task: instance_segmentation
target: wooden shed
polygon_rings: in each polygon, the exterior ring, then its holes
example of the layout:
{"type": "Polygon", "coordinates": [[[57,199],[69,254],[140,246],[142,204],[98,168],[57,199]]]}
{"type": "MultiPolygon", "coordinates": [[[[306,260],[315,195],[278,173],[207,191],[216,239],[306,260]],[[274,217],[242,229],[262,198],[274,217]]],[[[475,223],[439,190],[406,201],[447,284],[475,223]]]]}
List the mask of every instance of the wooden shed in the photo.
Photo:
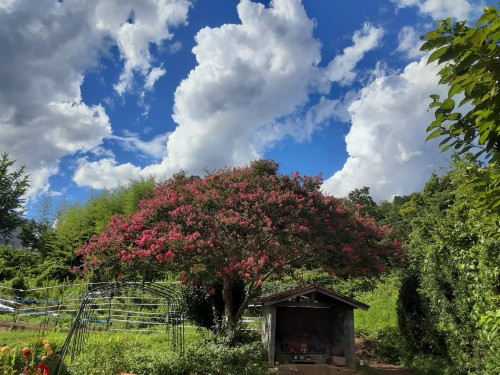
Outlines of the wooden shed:
{"type": "Polygon", "coordinates": [[[268,351],[270,364],[328,364],[353,370],[356,370],[354,339],[354,322],[353,311],[356,307],[367,311],[369,306],[353,299],[319,286],[312,285],[300,287],[265,297],[261,299],[263,309],[262,326],[262,340],[268,351]]]}

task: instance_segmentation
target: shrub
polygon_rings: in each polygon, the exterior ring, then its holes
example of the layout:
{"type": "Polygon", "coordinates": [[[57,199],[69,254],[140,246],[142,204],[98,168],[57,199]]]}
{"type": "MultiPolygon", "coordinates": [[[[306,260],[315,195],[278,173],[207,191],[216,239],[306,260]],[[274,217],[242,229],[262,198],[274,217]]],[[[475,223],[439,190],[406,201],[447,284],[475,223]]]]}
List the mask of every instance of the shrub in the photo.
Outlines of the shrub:
{"type": "Polygon", "coordinates": [[[397,302],[397,311],[398,325],[408,350],[413,354],[434,354],[440,356],[445,356],[447,351],[445,341],[443,335],[436,330],[436,324],[434,316],[430,310],[428,299],[423,296],[419,293],[420,281],[418,273],[412,272],[404,277],[402,283],[397,302]]]}
{"type": "Polygon", "coordinates": [[[28,284],[22,276],[17,276],[17,277],[13,279],[11,283],[12,289],[12,293],[15,298],[24,299],[28,295],[29,291],[28,291],[30,288],[28,284]]]}
{"type": "Polygon", "coordinates": [[[379,361],[392,364],[400,364],[405,354],[405,347],[404,343],[401,338],[401,334],[397,328],[390,328],[379,333],[378,338],[373,347],[373,353],[376,359],[379,361]]]}
{"type": "MultiPolygon", "coordinates": [[[[217,332],[220,326],[221,320],[224,313],[224,304],[222,294],[222,285],[216,285],[212,288],[200,286],[189,287],[184,289],[184,295],[187,311],[187,318],[193,322],[198,326],[212,330],[213,332],[217,332]],[[208,291],[212,289],[212,294],[208,291]]],[[[233,306],[236,310],[243,302],[245,295],[245,287],[243,282],[240,280],[233,283],[232,293],[233,306]]]]}
{"type": "Polygon", "coordinates": [[[412,370],[416,375],[466,375],[466,370],[462,368],[457,368],[453,366],[446,360],[442,358],[437,357],[433,355],[416,355],[411,358],[403,361],[403,365],[408,368],[412,370]]]}

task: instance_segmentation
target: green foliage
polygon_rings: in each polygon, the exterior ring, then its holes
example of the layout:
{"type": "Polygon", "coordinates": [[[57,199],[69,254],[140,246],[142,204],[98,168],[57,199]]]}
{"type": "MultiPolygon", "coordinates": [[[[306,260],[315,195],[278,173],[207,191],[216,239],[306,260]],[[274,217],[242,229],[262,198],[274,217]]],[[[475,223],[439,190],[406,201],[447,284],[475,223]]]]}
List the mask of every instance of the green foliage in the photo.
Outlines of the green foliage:
{"type": "Polygon", "coordinates": [[[358,310],[354,310],[354,317],[356,333],[360,336],[369,338],[366,345],[372,352],[375,359],[382,362],[395,364],[399,364],[401,360],[406,354],[406,347],[397,324],[396,305],[397,298],[401,282],[401,277],[397,271],[387,275],[377,282],[371,290],[365,291],[357,294],[356,299],[369,305],[371,307],[366,311],[358,310]]]}
{"type": "Polygon", "coordinates": [[[12,293],[13,297],[22,299],[26,298],[29,292],[29,286],[25,280],[22,276],[19,276],[14,279],[13,279],[11,283],[12,289],[12,293]]]}
{"type": "Polygon", "coordinates": [[[244,374],[253,375],[262,375],[267,374],[267,353],[259,342],[229,347],[217,342],[212,335],[202,330],[190,333],[186,339],[186,346],[184,355],[180,355],[171,348],[165,336],[157,334],[152,335],[136,334],[125,335],[111,334],[93,334],[86,343],[83,353],[73,361],[66,364],[69,374],[74,375],[102,374],[107,375],[119,374],[124,371],[140,374],[157,375],[202,374],[213,374],[236,375],[244,374]]]}
{"type": "MultiPolygon", "coordinates": [[[[267,354],[261,343],[255,340],[250,343],[227,347],[219,341],[208,331],[202,329],[198,330],[188,329],[185,336],[185,351],[184,356],[174,350],[168,337],[163,333],[154,334],[134,333],[93,332],[83,346],[83,352],[72,361],[68,357],[65,362],[64,375],[111,375],[126,372],[146,375],[178,375],[182,374],[213,375],[263,375],[267,374],[268,364],[267,354]]],[[[32,331],[3,332],[0,341],[0,346],[7,345],[20,348],[27,346],[32,347],[38,352],[42,352],[41,339],[34,336],[32,331]]],[[[63,343],[67,333],[59,332],[49,332],[43,339],[48,339],[55,353],[63,343]]],[[[49,358],[50,369],[55,369],[55,363],[49,358]]]]}
{"type": "Polygon", "coordinates": [[[428,140],[439,137],[443,138],[440,144],[442,151],[453,149],[461,155],[474,151],[474,158],[481,156],[490,162],[488,168],[489,179],[479,178],[472,180],[469,188],[478,198],[476,204],[483,209],[491,210],[500,216],[500,89],[499,85],[500,67],[500,14],[497,7],[485,7],[483,15],[478,19],[474,26],[468,26],[465,21],[454,22],[449,18],[439,22],[436,30],[429,33],[422,37],[425,42],[421,49],[425,51],[433,51],[428,60],[429,63],[436,61],[441,65],[440,76],[440,84],[449,85],[448,97],[442,100],[439,95],[430,95],[433,101],[429,107],[435,111],[435,119],[428,127],[428,140]],[[465,103],[469,107],[463,107],[465,103]],[[461,101],[456,105],[457,100],[461,101]]]}
{"type": "Polygon", "coordinates": [[[365,186],[361,189],[357,188],[352,191],[348,193],[347,199],[349,203],[360,206],[360,210],[359,210],[362,215],[369,215],[378,222],[382,217],[380,209],[369,194],[370,188],[365,186]]]}
{"type": "Polygon", "coordinates": [[[127,348],[126,341],[123,337],[115,336],[108,337],[107,336],[92,336],[86,343],[84,354],[80,355],[74,362],[67,366],[71,374],[80,375],[118,375],[125,371],[125,358],[127,354],[127,348]]]}
{"type": "Polygon", "coordinates": [[[109,223],[114,215],[119,214],[130,214],[135,212],[141,199],[151,196],[155,185],[153,177],[145,179],[132,180],[126,185],[121,186],[114,190],[106,190],[99,194],[93,194],[84,205],[79,203],[63,208],[57,218],[55,229],[57,247],[67,256],[69,264],[74,256],[74,251],[82,246],[89,239],[94,235],[100,233],[103,228],[109,223]]]}
{"type": "Polygon", "coordinates": [[[38,364],[42,364],[52,369],[56,367],[57,359],[55,352],[57,348],[54,344],[48,341],[37,338],[30,337],[22,340],[18,339],[19,335],[13,340],[9,339],[9,335],[1,338],[5,340],[1,345],[2,351],[0,354],[0,374],[5,375],[14,375],[23,374],[27,375],[42,374],[38,371],[38,364]],[[29,348],[29,355],[23,354],[21,348],[29,348]],[[47,357],[42,359],[42,355],[47,357]],[[15,344],[20,343],[20,345],[15,344]]]}
{"type": "Polygon", "coordinates": [[[15,170],[10,170],[16,160],[9,160],[7,152],[0,155],[0,234],[8,238],[11,234],[23,221],[22,215],[24,202],[23,196],[26,192],[29,186],[28,179],[29,175],[25,175],[25,167],[22,166],[15,170]]]}
{"type": "Polygon", "coordinates": [[[30,249],[39,251],[42,256],[45,256],[53,252],[55,245],[55,232],[51,225],[47,222],[37,222],[34,220],[28,220],[23,223],[18,237],[24,246],[30,248],[30,249]]]}
{"type": "Polygon", "coordinates": [[[7,245],[0,245],[0,280],[9,280],[15,277],[22,272],[26,276],[30,276],[31,274],[30,270],[36,266],[36,256],[33,256],[33,252],[7,245]]]}
{"type": "Polygon", "coordinates": [[[498,263],[500,256],[500,244],[495,237],[490,235],[492,214],[476,208],[476,197],[469,194],[468,185],[471,179],[481,178],[485,170],[477,168],[470,160],[456,160],[452,169],[446,176],[439,178],[433,176],[420,196],[415,216],[412,220],[413,229],[406,244],[412,268],[418,276],[419,285],[416,289],[420,299],[426,306],[424,315],[418,318],[428,323],[420,326],[426,328],[422,345],[437,333],[444,338],[447,358],[454,364],[470,374],[483,374],[492,363],[496,351],[494,342],[486,340],[482,333],[489,328],[483,326],[481,319],[488,311],[498,311],[498,299],[493,298],[498,294],[500,270],[498,263]]]}
{"type": "Polygon", "coordinates": [[[387,328],[379,333],[377,339],[374,343],[373,348],[373,353],[377,361],[393,364],[400,364],[406,352],[406,348],[402,339],[400,331],[396,328],[387,328]]]}
{"type": "Polygon", "coordinates": [[[15,248],[11,246],[0,246],[0,281],[5,280],[11,280],[17,277],[32,280],[34,285],[39,285],[47,280],[55,280],[62,282],[68,279],[74,279],[74,275],[71,272],[68,266],[63,263],[57,256],[43,256],[40,252],[24,248],[15,248]]]}
{"type": "Polygon", "coordinates": [[[354,310],[355,328],[358,334],[373,338],[377,338],[382,336],[386,333],[391,330],[397,329],[396,303],[400,284],[399,275],[393,274],[384,277],[378,282],[373,290],[356,294],[356,299],[370,306],[367,311],[358,310],[354,310]]]}
{"type": "Polygon", "coordinates": [[[416,375],[458,375],[465,374],[462,368],[451,365],[446,359],[431,355],[420,354],[411,357],[407,357],[403,359],[402,363],[404,367],[411,369],[412,373],[416,375]]]}
{"type": "Polygon", "coordinates": [[[407,349],[412,354],[434,354],[442,357],[446,355],[446,344],[444,340],[443,334],[436,330],[437,323],[435,315],[431,313],[428,299],[419,293],[420,289],[420,282],[418,273],[412,272],[404,276],[399,293],[397,304],[397,315],[399,328],[407,349]]]}
{"type": "MultiPolygon", "coordinates": [[[[186,313],[187,319],[193,322],[198,326],[217,332],[222,326],[222,318],[224,314],[224,302],[222,292],[222,285],[217,284],[210,288],[203,286],[194,286],[186,288],[183,290],[187,310],[186,313]]],[[[245,298],[245,284],[241,281],[236,281],[232,286],[232,293],[233,309],[237,310],[245,298]]]]}
{"type": "Polygon", "coordinates": [[[484,13],[474,26],[468,26],[465,21],[454,22],[449,18],[439,22],[436,30],[429,33],[422,37],[425,42],[420,49],[424,51],[433,51],[429,58],[428,63],[435,61],[443,65],[439,73],[441,78],[440,83],[450,86],[447,99],[441,101],[438,95],[430,96],[433,100],[429,108],[435,108],[435,121],[428,127],[429,139],[441,136],[446,138],[440,143],[444,150],[454,147],[462,154],[475,147],[473,143],[476,139],[481,150],[475,156],[483,154],[498,162],[500,146],[500,101],[498,81],[500,70],[500,14],[496,7],[485,7],[484,13]],[[455,97],[463,98],[457,107],[469,102],[473,108],[464,114],[455,111],[455,97]]]}

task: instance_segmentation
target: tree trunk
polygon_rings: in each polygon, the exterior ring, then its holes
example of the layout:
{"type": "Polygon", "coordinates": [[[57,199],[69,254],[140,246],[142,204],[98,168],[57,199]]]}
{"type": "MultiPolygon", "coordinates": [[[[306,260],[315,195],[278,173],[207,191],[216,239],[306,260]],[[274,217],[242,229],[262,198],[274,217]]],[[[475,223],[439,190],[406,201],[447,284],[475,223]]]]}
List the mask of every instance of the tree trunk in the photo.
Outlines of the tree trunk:
{"type": "Polygon", "coordinates": [[[224,303],[224,309],[223,330],[227,331],[235,327],[235,323],[233,317],[233,303],[232,286],[232,282],[230,277],[227,275],[223,277],[223,284],[222,295],[224,303]]]}

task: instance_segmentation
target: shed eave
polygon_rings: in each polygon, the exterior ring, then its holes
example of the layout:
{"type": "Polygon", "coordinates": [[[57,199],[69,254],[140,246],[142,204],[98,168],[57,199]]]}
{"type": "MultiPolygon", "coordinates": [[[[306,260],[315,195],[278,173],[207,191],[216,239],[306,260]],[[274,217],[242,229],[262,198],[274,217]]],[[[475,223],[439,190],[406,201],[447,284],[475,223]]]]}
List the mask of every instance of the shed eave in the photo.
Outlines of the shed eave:
{"type": "Polygon", "coordinates": [[[325,295],[330,298],[348,305],[354,308],[358,308],[365,311],[369,309],[369,305],[363,303],[329,290],[325,288],[318,286],[309,286],[305,287],[302,287],[287,291],[276,294],[272,296],[265,297],[261,299],[262,306],[269,306],[276,305],[284,301],[315,292],[325,295]]]}

